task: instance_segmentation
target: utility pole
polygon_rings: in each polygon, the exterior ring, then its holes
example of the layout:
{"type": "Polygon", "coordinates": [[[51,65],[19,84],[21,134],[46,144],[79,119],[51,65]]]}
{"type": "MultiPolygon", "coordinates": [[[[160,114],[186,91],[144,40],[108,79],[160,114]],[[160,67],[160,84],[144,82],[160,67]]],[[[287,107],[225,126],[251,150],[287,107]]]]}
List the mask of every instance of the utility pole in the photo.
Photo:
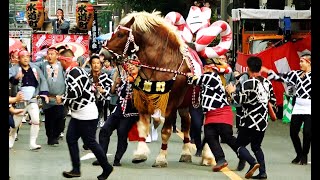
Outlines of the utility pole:
{"type": "Polygon", "coordinates": [[[230,2],[230,0],[221,0],[220,9],[221,19],[225,21],[227,21],[228,17],[227,11],[227,7],[230,2]]]}

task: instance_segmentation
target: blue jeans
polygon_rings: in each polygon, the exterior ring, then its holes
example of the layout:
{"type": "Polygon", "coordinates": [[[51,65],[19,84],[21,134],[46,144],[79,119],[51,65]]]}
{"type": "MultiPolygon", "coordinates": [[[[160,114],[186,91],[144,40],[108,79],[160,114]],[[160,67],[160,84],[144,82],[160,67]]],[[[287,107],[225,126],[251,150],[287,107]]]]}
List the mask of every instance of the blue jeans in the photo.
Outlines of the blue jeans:
{"type": "Polygon", "coordinates": [[[71,158],[73,169],[75,171],[81,172],[80,171],[80,163],[79,150],[78,141],[80,137],[81,137],[84,143],[94,154],[103,169],[103,170],[107,170],[111,166],[108,162],[106,155],[100,145],[97,143],[96,138],[96,132],[98,121],[98,119],[88,120],[80,120],[73,118],[71,118],[68,128],[66,136],[66,140],[68,145],[69,151],[71,158]]]}

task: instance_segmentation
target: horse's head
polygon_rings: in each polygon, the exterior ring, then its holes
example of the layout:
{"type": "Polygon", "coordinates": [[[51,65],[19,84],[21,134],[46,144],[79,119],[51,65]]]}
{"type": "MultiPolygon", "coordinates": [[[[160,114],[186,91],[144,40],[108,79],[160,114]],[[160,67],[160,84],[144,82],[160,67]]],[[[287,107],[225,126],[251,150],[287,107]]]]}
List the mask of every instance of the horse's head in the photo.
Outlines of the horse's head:
{"type": "Polygon", "coordinates": [[[115,59],[117,63],[122,63],[127,57],[127,56],[132,54],[132,50],[138,50],[138,46],[135,44],[134,39],[132,32],[131,25],[134,23],[135,19],[133,16],[126,24],[122,25],[120,25],[116,28],[111,37],[106,43],[101,50],[100,53],[104,54],[107,59],[111,58],[115,59]]]}

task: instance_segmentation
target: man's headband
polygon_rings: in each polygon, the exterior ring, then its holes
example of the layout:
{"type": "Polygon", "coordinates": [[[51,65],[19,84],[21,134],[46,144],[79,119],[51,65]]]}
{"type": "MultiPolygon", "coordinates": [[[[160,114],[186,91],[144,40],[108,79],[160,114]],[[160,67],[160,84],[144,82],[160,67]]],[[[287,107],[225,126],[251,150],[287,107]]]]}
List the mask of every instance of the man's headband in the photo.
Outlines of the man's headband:
{"type": "Polygon", "coordinates": [[[311,61],[308,59],[304,57],[299,58],[303,60],[304,60],[309,63],[311,64],[311,61]]]}
{"type": "Polygon", "coordinates": [[[29,52],[25,50],[20,50],[22,51],[19,51],[18,55],[19,57],[24,56],[30,56],[30,53],[29,52]]]}
{"type": "Polygon", "coordinates": [[[15,53],[19,53],[20,51],[20,49],[15,49],[10,52],[11,55],[15,53]]]}
{"type": "Polygon", "coordinates": [[[59,61],[63,60],[67,62],[75,61],[76,63],[77,59],[76,57],[69,57],[59,56],[58,59],[59,61]]]}
{"type": "Polygon", "coordinates": [[[138,60],[134,59],[133,60],[129,60],[128,63],[132,64],[137,66],[141,64],[142,63],[138,60]]]}

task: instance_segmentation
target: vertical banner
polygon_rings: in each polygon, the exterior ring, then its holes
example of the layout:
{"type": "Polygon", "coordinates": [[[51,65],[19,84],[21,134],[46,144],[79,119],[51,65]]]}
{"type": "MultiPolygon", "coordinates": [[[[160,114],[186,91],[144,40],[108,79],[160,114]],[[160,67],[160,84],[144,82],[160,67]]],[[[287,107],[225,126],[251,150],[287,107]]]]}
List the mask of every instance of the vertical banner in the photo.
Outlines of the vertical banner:
{"type": "Polygon", "coordinates": [[[287,96],[289,95],[284,94],[283,97],[284,95],[283,100],[284,98],[283,105],[283,117],[282,119],[283,123],[290,123],[291,121],[291,119],[293,107],[292,103],[293,97],[287,96]]]}
{"type": "Polygon", "coordinates": [[[95,9],[94,14],[94,18],[91,30],[91,34],[90,45],[89,45],[92,52],[96,52],[100,47],[99,48],[99,43],[96,38],[98,37],[98,25],[97,16],[97,12],[95,9]]]}

